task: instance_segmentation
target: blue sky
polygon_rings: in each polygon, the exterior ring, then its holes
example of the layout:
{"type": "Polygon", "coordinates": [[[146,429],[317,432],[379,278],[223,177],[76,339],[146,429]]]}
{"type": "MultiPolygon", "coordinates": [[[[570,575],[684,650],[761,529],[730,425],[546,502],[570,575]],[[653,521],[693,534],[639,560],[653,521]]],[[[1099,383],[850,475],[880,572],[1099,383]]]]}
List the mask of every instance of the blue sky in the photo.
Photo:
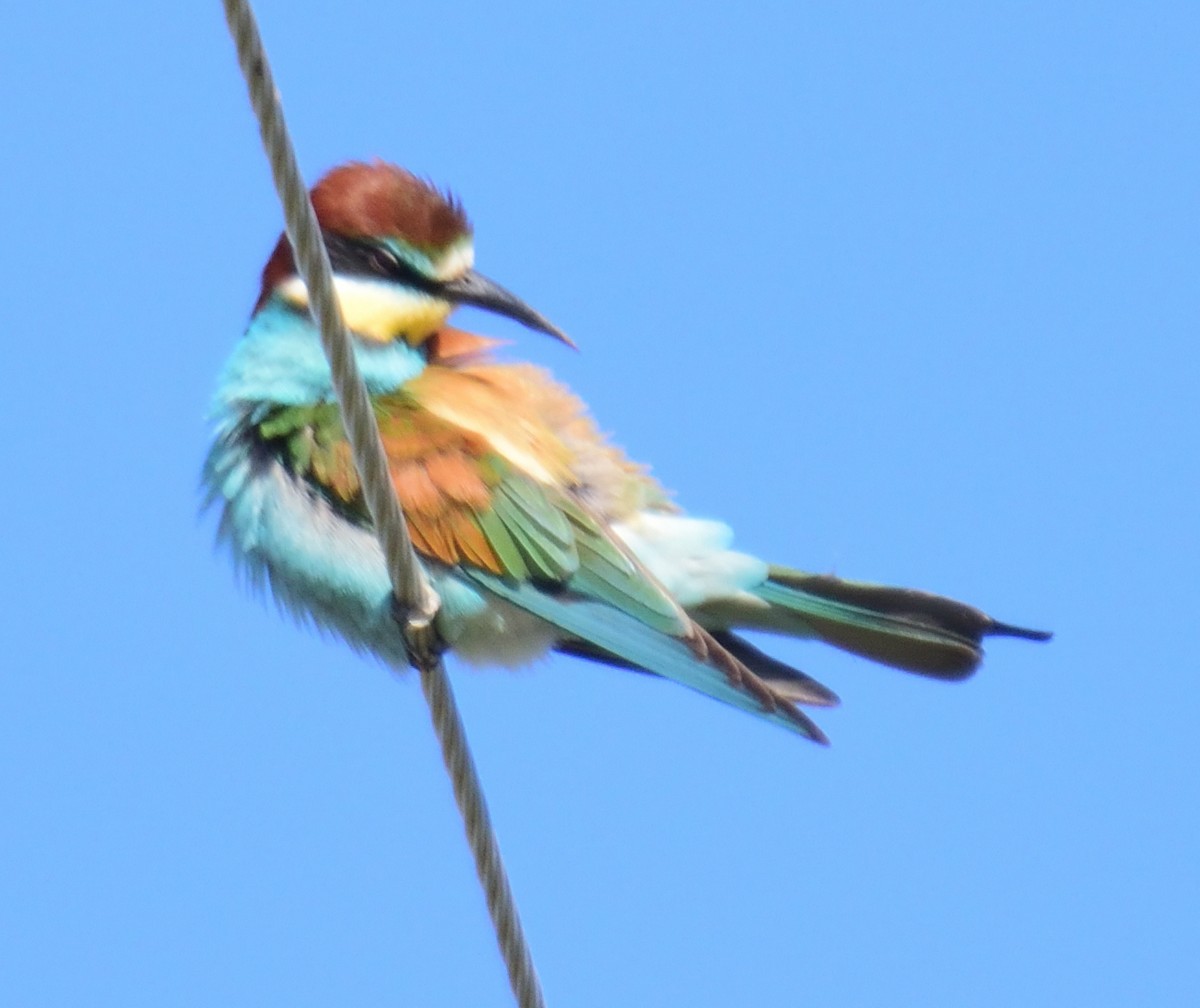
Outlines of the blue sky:
{"type": "MultiPolygon", "coordinates": [[[[687,5],[262,3],[257,6],[306,174],[351,157],[386,156],[455,189],[475,220],[479,266],[560,323],[583,348],[577,355],[498,320],[464,313],[462,323],[515,341],[510,353],[551,365],[694,512],[729,519],[746,549],[801,567],[940,590],[1059,635],[1049,647],[996,641],[981,674],[959,687],[920,681],[806,644],[781,642],[776,651],[837,689],[844,707],[818,717],[834,741],[827,751],[678,688],[562,659],[519,675],[451,669],[551,1008],[600,1005],[1193,1005],[1200,996],[1197,771],[1198,464],[1198,133],[1195,5],[846,3],[687,5]]],[[[0,987],[12,1005],[507,1005],[507,988],[417,685],[295,627],[237,587],[197,508],[206,406],[218,368],[241,331],[281,219],[216,3],[14,8],[0,43],[8,100],[0,108],[6,392],[0,640],[0,987]]]]}

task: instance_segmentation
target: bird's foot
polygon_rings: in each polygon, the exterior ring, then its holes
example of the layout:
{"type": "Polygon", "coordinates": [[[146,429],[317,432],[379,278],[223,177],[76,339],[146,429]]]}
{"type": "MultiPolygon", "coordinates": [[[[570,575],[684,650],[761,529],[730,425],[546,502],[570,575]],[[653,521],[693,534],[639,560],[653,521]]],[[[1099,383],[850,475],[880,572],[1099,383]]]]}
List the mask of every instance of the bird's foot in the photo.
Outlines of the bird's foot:
{"type": "Polygon", "coordinates": [[[435,619],[415,619],[402,605],[398,599],[392,598],[392,615],[401,628],[409,661],[416,669],[429,668],[437,663],[448,648],[437,629],[435,619]]]}

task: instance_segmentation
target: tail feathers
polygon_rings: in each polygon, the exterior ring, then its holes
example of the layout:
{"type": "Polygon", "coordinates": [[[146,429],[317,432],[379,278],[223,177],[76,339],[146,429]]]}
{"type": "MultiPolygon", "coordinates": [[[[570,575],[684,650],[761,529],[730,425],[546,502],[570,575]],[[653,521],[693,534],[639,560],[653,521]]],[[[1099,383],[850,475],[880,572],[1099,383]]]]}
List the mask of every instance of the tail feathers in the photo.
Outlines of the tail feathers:
{"type": "Polygon", "coordinates": [[[772,607],[771,629],[786,630],[787,619],[794,621],[793,632],[814,636],[839,648],[901,669],[936,678],[955,680],[972,675],[982,657],[981,640],[987,636],[1008,636],[1041,641],[1050,639],[1051,634],[998,622],[977,609],[950,599],[917,590],[846,581],[827,575],[813,575],[772,566],[768,581],[755,592],[772,607]]]}
{"type": "Polygon", "coordinates": [[[731,654],[774,690],[794,703],[824,707],[837,706],[841,701],[836,694],[817,680],[760,650],[741,637],[729,631],[714,631],[711,636],[731,654]]]}
{"type": "MultiPolygon", "coordinates": [[[[764,653],[739,636],[729,631],[713,631],[710,636],[725,650],[779,695],[791,702],[810,706],[831,707],[840,704],[838,696],[818,681],[789,665],[764,653]]],[[[651,675],[659,673],[617,656],[587,641],[569,638],[556,644],[555,651],[614,667],[651,675]]]]}
{"type": "MultiPolygon", "coordinates": [[[[692,636],[686,641],[694,655],[708,666],[716,669],[723,674],[726,683],[759,707],[756,713],[778,722],[822,745],[828,745],[828,737],[808,716],[798,709],[790,698],[759,677],[744,663],[722,645],[715,635],[698,624],[692,623],[692,636]]],[[[702,689],[712,696],[719,698],[718,694],[708,689],[702,689]]]]}
{"type": "Polygon", "coordinates": [[[1054,637],[1052,632],[1021,627],[992,620],[990,626],[984,633],[989,636],[1002,636],[1018,638],[1041,642],[1048,641],[1054,637]]]}

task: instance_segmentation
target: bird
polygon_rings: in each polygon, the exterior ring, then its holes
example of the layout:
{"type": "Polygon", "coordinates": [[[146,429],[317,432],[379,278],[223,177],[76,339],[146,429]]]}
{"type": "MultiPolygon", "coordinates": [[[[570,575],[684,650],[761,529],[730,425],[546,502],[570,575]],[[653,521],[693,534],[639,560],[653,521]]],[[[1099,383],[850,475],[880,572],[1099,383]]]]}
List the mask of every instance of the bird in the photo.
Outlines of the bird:
{"type": "MultiPolygon", "coordinates": [[[[497,341],[448,324],[457,306],[472,305],[569,344],[565,334],[518,297],[474,269],[474,231],[459,200],[399,166],[377,159],[340,164],[319,180],[310,194],[332,266],[334,288],[376,416],[393,486],[418,557],[441,603],[433,628],[443,645],[468,664],[520,667],[556,652],[672,680],[818,742],[828,739],[803,708],[837,705],[834,691],[746,639],[747,630],[815,639],[870,660],[934,679],[962,680],[977,670],[987,636],[1048,640],[1051,634],[997,621],[975,607],[929,592],[851,580],[779,566],[735,548],[728,524],[686,514],[651,474],[608,440],[579,398],[538,366],[496,358],[497,341]]],[[[219,511],[218,536],[249,583],[269,589],[284,610],[403,671],[410,664],[386,569],[335,401],[330,373],[287,236],[281,235],[266,263],[250,321],[222,369],[211,411],[211,442],[201,475],[208,505],[219,511]]]]}

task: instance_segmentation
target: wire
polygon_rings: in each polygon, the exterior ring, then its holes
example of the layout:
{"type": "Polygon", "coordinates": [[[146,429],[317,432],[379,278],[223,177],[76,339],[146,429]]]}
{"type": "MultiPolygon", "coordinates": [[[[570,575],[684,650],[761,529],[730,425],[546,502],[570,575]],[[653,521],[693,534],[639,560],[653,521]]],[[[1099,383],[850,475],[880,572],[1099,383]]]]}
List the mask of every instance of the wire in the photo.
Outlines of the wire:
{"type": "Polygon", "coordinates": [[[391,481],[387,462],[368,394],[360,376],[333,288],[329,259],[308,193],[301,176],[259,31],[248,0],[221,0],[286,220],[286,229],[330,365],[334,389],[364,493],[385,558],[395,597],[397,619],[405,638],[410,660],[417,668],[453,789],[515,998],[520,1008],[544,1008],[543,996],[507,878],[481,786],[450,684],[439,656],[442,646],[434,623],[440,604],[416,556],[391,481]]]}

